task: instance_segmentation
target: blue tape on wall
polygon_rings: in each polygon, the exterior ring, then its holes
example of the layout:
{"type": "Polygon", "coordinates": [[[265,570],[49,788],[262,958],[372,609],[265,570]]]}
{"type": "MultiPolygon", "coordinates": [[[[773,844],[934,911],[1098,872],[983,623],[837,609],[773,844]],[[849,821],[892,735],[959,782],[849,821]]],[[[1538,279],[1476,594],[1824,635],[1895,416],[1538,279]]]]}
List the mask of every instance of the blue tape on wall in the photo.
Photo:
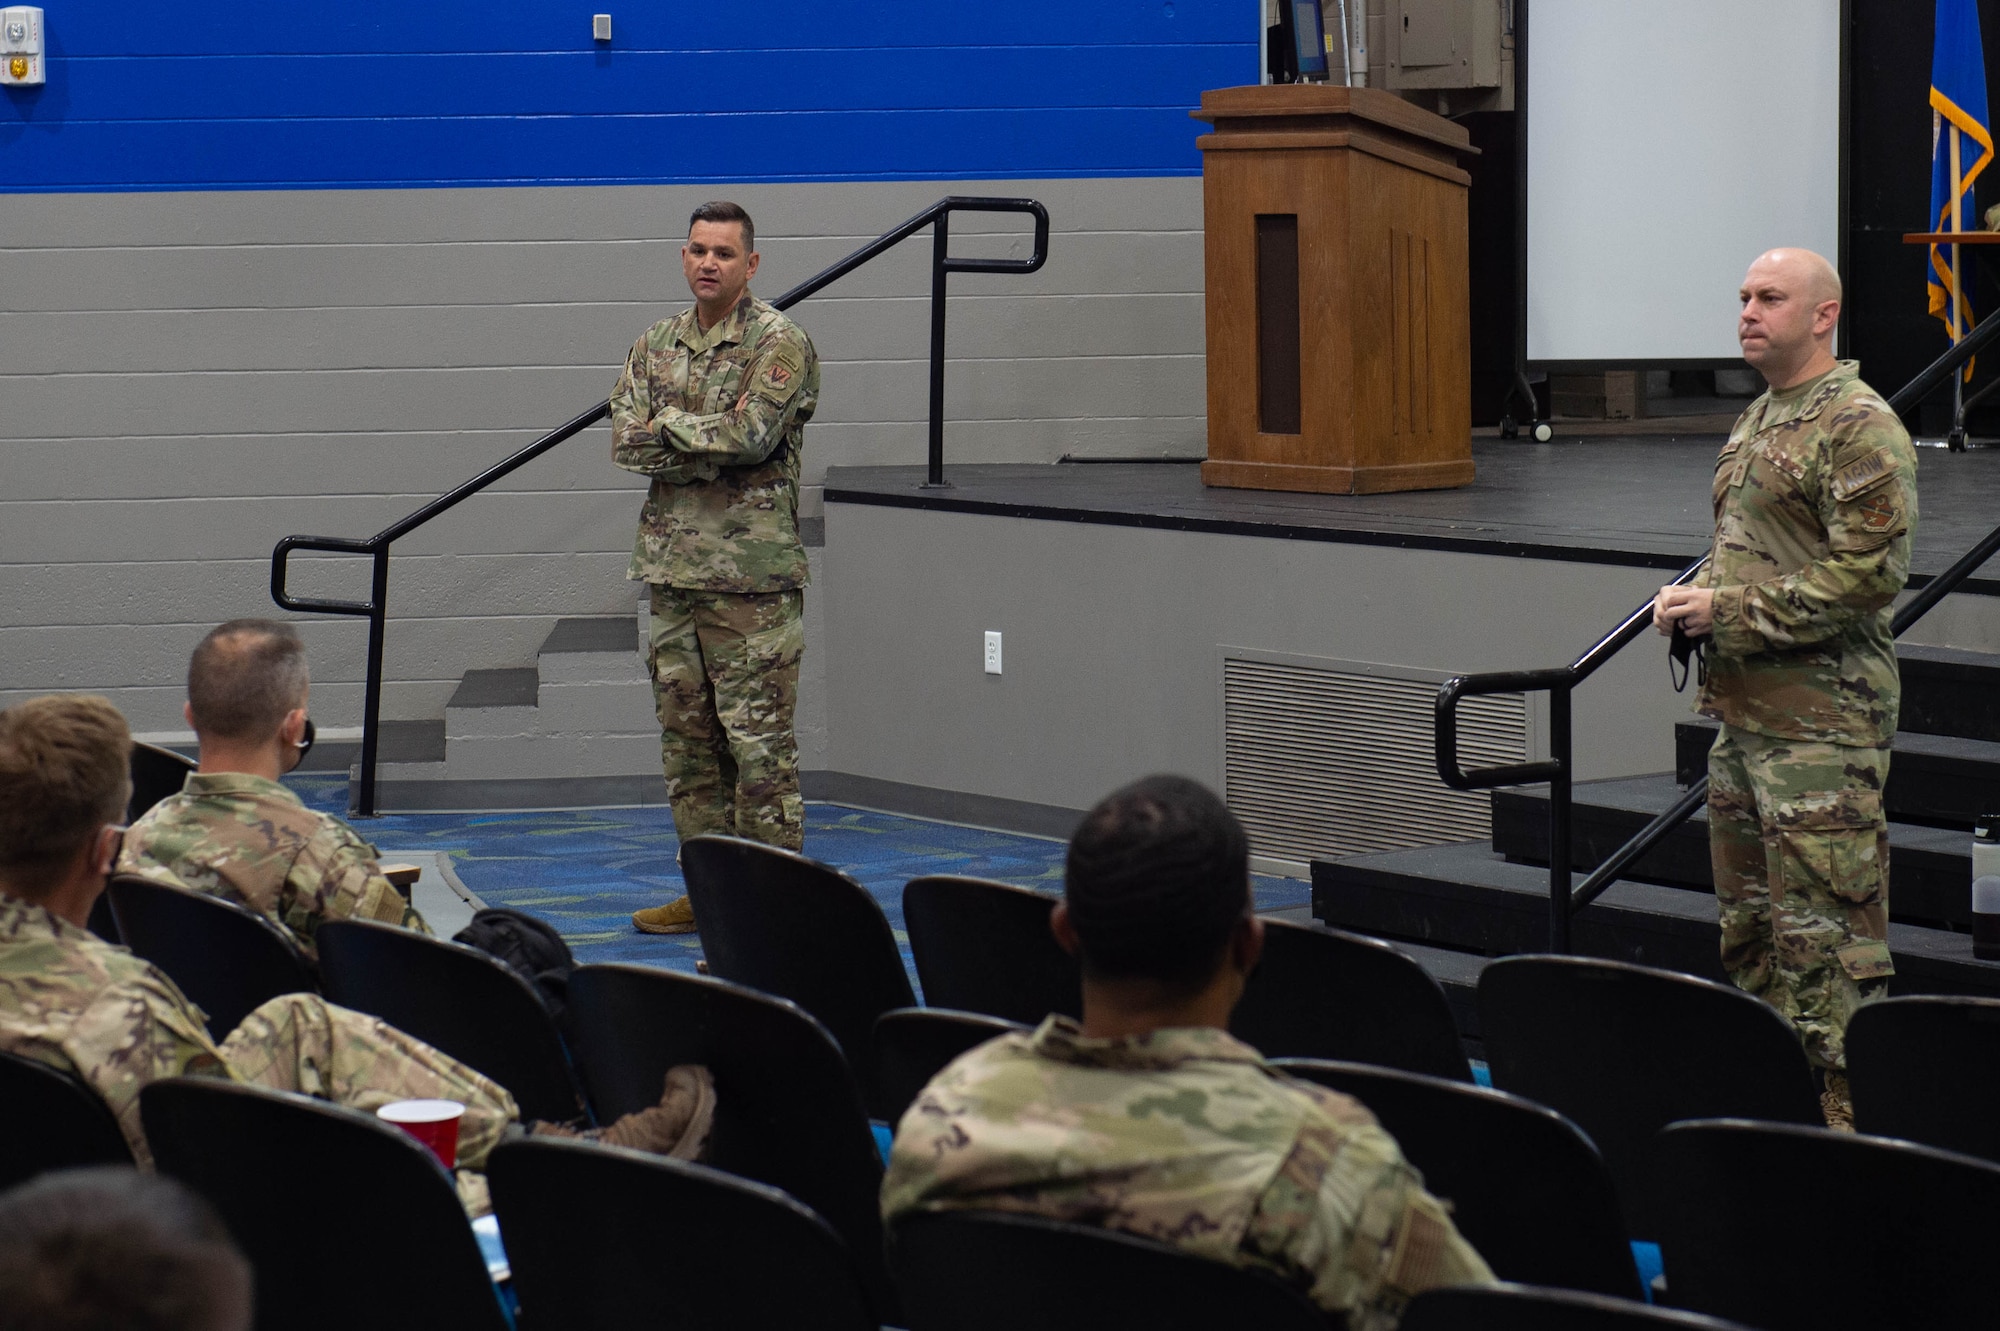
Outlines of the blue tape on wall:
{"type": "Polygon", "coordinates": [[[1256,81],[1255,11],[1238,0],[1020,0],[1008,7],[882,0],[835,6],[820,0],[758,0],[709,12],[615,0],[557,6],[542,0],[365,0],[332,7],[224,1],[203,6],[135,5],[129,0],[45,0],[48,85],[0,91],[0,191],[316,188],[1196,174],[1194,108],[1203,89],[1256,81]],[[615,41],[604,47],[590,40],[591,9],[612,13],[615,41]]]}

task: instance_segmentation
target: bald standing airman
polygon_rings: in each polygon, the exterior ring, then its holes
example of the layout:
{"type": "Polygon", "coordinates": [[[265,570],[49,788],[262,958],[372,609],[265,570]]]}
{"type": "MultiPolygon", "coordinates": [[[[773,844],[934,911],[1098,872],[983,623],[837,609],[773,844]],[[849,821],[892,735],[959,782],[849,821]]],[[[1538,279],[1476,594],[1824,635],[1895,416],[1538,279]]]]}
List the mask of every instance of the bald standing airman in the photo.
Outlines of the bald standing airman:
{"type": "Polygon", "coordinates": [[[1848,1020],[1859,1005],[1885,992],[1893,966],[1887,939],[1888,838],[1883,796],[1899,705],[1899,675],[1890,625],[1892,600],[1906,583],[1917,509],[1915,452],[1897,415],[1831,348],[1842,302],[1840,279],[1823,256],[1801,249],[1776,249],[1753,262],[1740,290],[1739,342],[1770,388],[1742,414],[1717,458],[1713,487],[1715,530],[1709,562],[1693,585],[1661,588],[1653,608],[1656,626],[1708,638],[1698,711],[1723,723],[1710,755],[1709,826],[1724,968],[1736,985],[1766,1000],[1793,1022],[1814,1065],[1825,1072],[1824,1108],[1830,1125],[1851,1126],[1843,1041],[1848,1020]]]}

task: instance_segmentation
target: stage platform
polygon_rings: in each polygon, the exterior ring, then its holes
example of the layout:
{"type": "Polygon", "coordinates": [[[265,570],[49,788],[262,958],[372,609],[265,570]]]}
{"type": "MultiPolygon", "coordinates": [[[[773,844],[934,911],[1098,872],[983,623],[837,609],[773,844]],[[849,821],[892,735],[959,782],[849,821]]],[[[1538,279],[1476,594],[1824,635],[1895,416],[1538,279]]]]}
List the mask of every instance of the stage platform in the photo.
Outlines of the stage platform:
{"type": "MultiPolygon", "coordinates": [[[[1477,480],[1463,489],[1360,496],[1341,496],[1206,488],[1196,466],[1184,462],[946,465],[947,489],[925,489],[919,467],[835,467],[827,473],[827,503],[873,505],[1045,520],[1469,553],[1677,570],[1705,551],[1711,530],[1710,477],[1722,435],[1637,434],[1536,442],[1474,439],[1477,480]]],[[[2000,450],[1978,449],[1962,454],[1919,448],[1920,519],[1913,559],[1913,586],[1941,570],[2000,521],[2000,450]]],[[[2000,595],[2000,567],[1967,586],[1975,594],[2000,595]]]]}

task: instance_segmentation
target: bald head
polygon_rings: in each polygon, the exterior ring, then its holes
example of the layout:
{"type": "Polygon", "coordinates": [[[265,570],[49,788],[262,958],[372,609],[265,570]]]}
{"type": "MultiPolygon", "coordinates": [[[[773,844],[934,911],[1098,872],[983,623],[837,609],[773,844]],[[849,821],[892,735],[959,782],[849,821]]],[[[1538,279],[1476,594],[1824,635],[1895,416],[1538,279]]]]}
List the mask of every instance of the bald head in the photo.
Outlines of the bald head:
{"type": "Polygon", "coordinates": [[[1751,273],[1757,273],[1760,268],[1786,278],[1815,305],[1828,301],[1840,301],[1843,297],[1842,283],[1832,264],[1817,252],[1796,248],[1777,248],[1764,253],[1751,266],[1751,273]]]}
{"type": "Polygon", "coordinates": [[[1783,390],[1828,372],[1835,364],[1832,349],[1842,301],[1842,286],[1837,272],[1823,256],[1806,249],[1780,248],[1763,253],[1750,267],[1739,293],[1742,304],[1738,333],[1745,360],[1760,372],[1774,390],[1783,390]]]}

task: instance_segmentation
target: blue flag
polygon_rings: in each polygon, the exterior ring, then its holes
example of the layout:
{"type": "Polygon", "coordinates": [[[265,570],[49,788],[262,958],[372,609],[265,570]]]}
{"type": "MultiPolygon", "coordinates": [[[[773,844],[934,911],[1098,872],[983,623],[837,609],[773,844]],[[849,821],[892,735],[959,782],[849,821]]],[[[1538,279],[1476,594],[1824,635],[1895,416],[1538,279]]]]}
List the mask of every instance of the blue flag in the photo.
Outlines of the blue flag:
{"type": "MultiPolygon", "coordinates": [[[[1931,195],[1931,229],[1936,232],[1981,229],[1972,195],[1974,181],[1995,156],[1990,126],[1977,0],[1936,0],[1933,68],[1929,98],[1933,113],[1933,173],[1931,195]],[[1959,207],[1958,225],[1954,226],[1953,208],[1955,197],[1959,207]]],[[[1943,319],[1954,343],[1971,325],[1969,294],[1954,282],[1957,246],[1933,245],[1928,280],[1929,312],[1943,319]]]]}

